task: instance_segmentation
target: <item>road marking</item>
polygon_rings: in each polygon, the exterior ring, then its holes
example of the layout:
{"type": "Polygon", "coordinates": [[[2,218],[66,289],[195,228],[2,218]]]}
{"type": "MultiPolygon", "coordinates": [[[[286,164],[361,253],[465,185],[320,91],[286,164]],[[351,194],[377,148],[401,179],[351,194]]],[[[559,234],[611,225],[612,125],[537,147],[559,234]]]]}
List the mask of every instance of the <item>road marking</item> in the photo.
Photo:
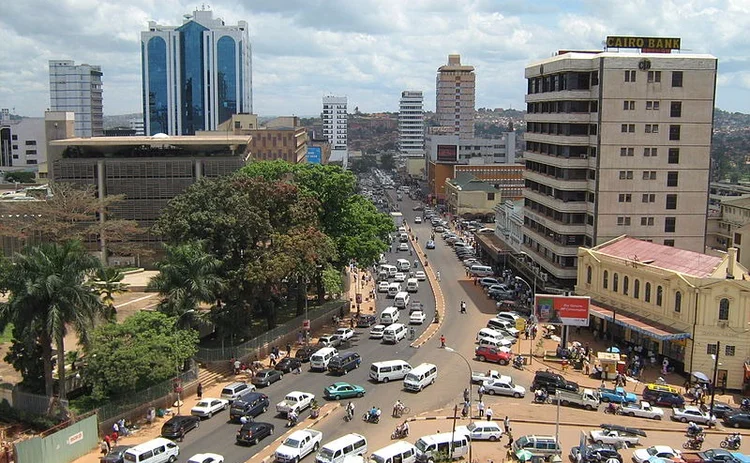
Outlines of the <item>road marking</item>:
{"type": "Polygon", "coordinates": [[[121,304],[115,305],[115,308],[119,308],[124,307],[130,304],[131,304],[147,299],[151,298],[158,295],[158,293],[151,293],[151,294],[138,298],[135,299],[121,304]]]}
{"type": "Polygon", "coordinates": [[[426,258],[421,248],[415,240],[413,234],[410,237],[411,243],[417,253],[417,257],[420,261],[428,276],[428,281],[432,288],[435,300],[435,310],[439,315],[440,320],[437,324],[431,323],[428,327],[410,346],[414,348],[419,348],[432,338],[441,328],[445,318],[445,303],[443,294],[441,288],[433,270],[434,267],[425,266],[424,262],[426,258]]]}

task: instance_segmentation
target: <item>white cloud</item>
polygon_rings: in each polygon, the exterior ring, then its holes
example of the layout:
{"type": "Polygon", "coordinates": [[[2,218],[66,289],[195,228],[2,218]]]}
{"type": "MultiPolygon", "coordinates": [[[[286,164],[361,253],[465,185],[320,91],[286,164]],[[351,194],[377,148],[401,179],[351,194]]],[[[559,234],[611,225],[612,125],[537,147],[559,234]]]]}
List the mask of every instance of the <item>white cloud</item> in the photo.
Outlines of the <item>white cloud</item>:
{"type": "MultiPolygon", "coordinates": [[[[634,0],[629,2],[596,0],[519,2],[515,0],[300,0],[245,2],[216,0],[208,4],[228,23],[248,21],[253,47],[254,103],[259,114],[319,114],[321,97],[328,93],[347,95],[351,105],[365,111],[396,110],[399,92],[406,89],[424,90],[427,108],[434,108],[435,69],[446,62],[448,53],[461,53],[463,62],[477,67],[477,107],[523,107],[525,87],[523,68],[530,61],[549,56],[557,49],[588,49],[600,47],[606,35],[640,34],[682,37],[685,50],[713,53],[720,58],[717,105],[733,111],[749,111],[750,63],[745,54],[750,44],[750,3],[746,0],[634,0]]],[[[103,66],[105,114],[141,111],[140,33],[151,19],[162,24],[179,24],[200,2],[181,0],[59,0],[26,0],[4,4],[0,25],[0,105],[27,115],[39,115],[48,106],[48,59],[69,59],[103,66]]]]}

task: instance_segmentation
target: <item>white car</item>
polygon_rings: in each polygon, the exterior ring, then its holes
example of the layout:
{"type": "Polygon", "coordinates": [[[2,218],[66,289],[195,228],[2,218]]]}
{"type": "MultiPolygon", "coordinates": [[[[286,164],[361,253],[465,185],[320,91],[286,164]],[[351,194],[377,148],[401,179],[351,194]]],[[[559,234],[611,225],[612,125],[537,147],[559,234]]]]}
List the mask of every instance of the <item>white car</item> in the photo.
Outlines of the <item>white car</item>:
{"type": "Polygon", "coordinates": [[[400,272],[395,274],[394,279],[395,282],[404,282],[406,279],[406,274],[400,272]]]}
{"type": "Polygon", "coordinates": [[[683,423],[692,422],[704,424],[712,423],[716,423],[716,417],[700,410],[697,406],[686,406],[683,408],[678,408],[674,407],[671,418],[676,421],[679,421],[683,423]]]}
{"type": "Polygon", "coordinates": [[[416,216],[414,219],[414,223],[417,224],[421,224],[422,222],[422,217],[420,216],[416,216]]]}
{"type": "Polygon", "coordinates": [[[372,339],[382,339],[386,326],[381,324],[376,324],[378,325],[373,326],[370,331],[368,336],[372,339]]]}
{"type": "Polygon", "coordinates": [[[400,243],[398,247],[398,251],[407,251],[409,250],[408,245],[407,243],[400,243]]]}
{"type": "Polygon", "coordinates": [[[465,426],[458,426],[455,431],[470,436],[472,440],[482,440],[497,441],[503,436],[503,430],[499,422],[491,421],[474,421],[465,426]]]}
{"type": "Polygon", "coordinates": [[[415,279],[416,277],[418,281],[425,281],[426,279],[426,273],[423,271],[418,271],[416,272],[415,273],[415,279]]]}
{"type": "Polygon", "coordinates": [[[353,330],[349,328],[338,328],[334,334],[334,335],[338,336],[342,341],[346,341],[352,338],[354,334],[353,330]]]}
{"type": "Polygon", "coordinates": [[[640,438],[639,436],[621,432],[616,430],[608,429],[602,429],[598,430],[592,430],[590,433],[590,440],[596,443],[614,444],[617,445],[626,444],[629,446],[637,446],[640,442],[640,438]]]}
{"type": "Polygon", "coordinates": [[[388,281],[380,281],[378,285],[378,292],[379,292],[383,293],[388,291],[389,283],[388,281]]]}
{"type": "Polygon", "coordinates": [[[426,316],[423,311],[419,310],[418,310],[411,313],[409,319],[409,323],[412,324],[420,324],[424,323],[426,316]]]}
{"type": "Polygon", "coordinates": [[[517,398],[521,398],[525,396],[525,388],[519,385],[514,384],[510,376],[503,375],[500,378],[487,380],[482,383],[488,394],[493,395],[503,395],[517,398]]]}
{"type": "Polygon", "coordinates": [[[196,416],[210,418],[216,413],[228,409],[229,405],[229,401],[224,399],[210,398],[204,398],[197,403],[191,410],[191,415],[196,416]]]}
{"type": "Polygon", "coordinates": [[[213,453],[202,453],[194,455],[187,460],[187,463],[222,463],[225,461],[223,456],[213,453]]]}
{"type": "Polygon", "coordinates": [[[681,452],[668,446],[662,445],[655,445],[657,446],[652,446],[645,449],[639,449],[634,451],[632,458],[635,463],[646,463],[651,457],[661,458],[669,460],[680,458],[681,452]]]}

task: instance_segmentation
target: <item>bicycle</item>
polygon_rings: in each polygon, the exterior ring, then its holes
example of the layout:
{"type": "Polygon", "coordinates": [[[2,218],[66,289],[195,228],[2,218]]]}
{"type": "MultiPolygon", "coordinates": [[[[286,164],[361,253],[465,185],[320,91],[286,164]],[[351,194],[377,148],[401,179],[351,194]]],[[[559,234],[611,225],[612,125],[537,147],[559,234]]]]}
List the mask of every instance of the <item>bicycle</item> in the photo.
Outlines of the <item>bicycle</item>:
{"type": "Polygon", "coordinates": [[[394,412],[393,417],[397,418],[401,418],[404,414],[409,414],[411,411],[410,407],[404,406],[402,406],[398,409],[394,409],[394,412]]]}

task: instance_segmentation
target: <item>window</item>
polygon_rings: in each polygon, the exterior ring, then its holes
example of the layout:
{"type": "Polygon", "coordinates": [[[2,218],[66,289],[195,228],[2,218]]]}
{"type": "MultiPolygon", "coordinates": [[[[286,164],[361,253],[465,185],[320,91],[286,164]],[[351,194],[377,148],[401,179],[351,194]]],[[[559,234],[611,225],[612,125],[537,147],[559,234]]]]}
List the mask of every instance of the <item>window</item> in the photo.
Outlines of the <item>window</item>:
{"type": "Polygon", "coordinates": [[[678,125],[670,125],[669,132],[669,140],[677,141],[680,140],[680,126],[678,125]]]}
{"type": "Polygon", "coordinates": [[[648,281],[645,285],[645,291],[644,298],[645,302],[651,302],[651,285],[648,281]]]}
{"type": "Polygon", "coordinates": [[[640,282],[637,278],[634,282],[633,295],[633,297],[637,299],[639,298],[640,286],[640,282]]]}
{"type": "Polygon", "coordinates": [[[621,217],[617,217],[617,225],[620,226],[629,226],[631,223],[631,217],[619,216],[621,217]]]}
{"type": "Polygon", "coordinates": [[[623,293],[624,295],[628,295],[629,287],[629,280],[628,276],[624,276],[623,279],[623,293]]]}
{"type": "Polygon", "coordinates": [[[592,268],[591,266],[587,266],[587,284],[591,284],[592,280],[592,268]]]}
{"type": "Polygon", "coordinates": [[[14,144],[13,146],[12,144],[12,149],[15,150],[16,150],[18,149],[18,145],[14,144]]]}
{"type": "Polygon", "coordinates": [[[654,224],[654,217],[642,217],[641,220],[641,225],[644,226],[653,226],[654,224]]]}
{"type": "Polygon", "coordinates": [[[673,239],[665,239],[663,242],[664,246],[667,246],[674,247],[675,243],[675,240],[673,239]]]}
{"type": "Polygon", "coordinates": [[[719,312],[718,316],[719,320],[726,321],[729,319],[729,306],[730,304],[728,299],[727,298],[723,298],[720,302],[719,307],[719,312]]]}
{"type": "Polygon", "coordinates": [[[672,74],[672,87],[682,87],[683,85],[683,72],[681,71],[673,71],[672,74]]]}
{"type": "Polygon", "coordinates": [[[656,178],[656,171],[643,171],[642,179],[645,180],[655,180],[656,178]]]}
{"type": "Polygon", "coordinates": [[[671,164],[678,164],[679,162],[679,148],[670,148],[668,151],[668,163],[671,164]]]}
{"type": "Polygon", "coordinates": [[[658,133],[659,131],[659,125],[657,124],[645,124],[645,133],[658,133]]]}
{"type": "Polygon", "coordinates": [[[633,179],[633,171],[619,171],[619,178],[622,179],[633,179]]]}
{"type": "Polygon", "coordinates": [[[625,82],[636,82],[636,71],[634,70],[626,70],[625,73],[625,82]]]}
{"type": "Polygon", "coordinates": [[[603,273],[603,288],[606,289],[608,288],[608,271],[605,270],[603,273]]]}
{"type": "Polygon", "coordinates": [[[490,201],[494,201],[495,199],[495,193],[487,193],[487,200],[490,201]]]}
{"type": "Polygon", "coordinates": [[[682,297],[680,291],[676,291],[675,294],[674,307],[674,311],[678,313],[681,312],[681,301],[682,297]]]}
{"type": "Polygon", "coordinates": [[[619,291],[618,290],[619,276],[617,273],[614,273],[613,278],[613,285],[612,290],[615,292],[619,291]]]}
{"type": "Polygon", "coordinates": [[[18,136],[15,134],[14,133],[11,137],[11,138],[13,141],[18,140],[18,136]]]}
{"type": "Polygon", "coordinates": [[[661,286],[657,286],[656,295],[656,302],[657,306],[662,306],[663,298],[663,287],[661,286]]]}
{"type": "Polygon", "coordinates": [[[726,345],[725,348],[725,356],[735,356],[735,346],[726,345]]]}
{"type": "Polygon", "coordinates": [[[618,201],[619,202],[631,202],[632,196],[631,194],[619,194],[618,201]]]}
{"type": "Polygon", "coordinates": [[[650,83],[660,83],[661,81],[661,71],[648,71],[647,77],[647,81],[650,83]]]}
{"type": "Polygon", "coordinates": [[[707,354],[710,355],[716,355],[717,353],[717,344],[707,344],[707,354]]]}
{"type": "Polygon", "coordinates": [[[666,197],[666,209],[669,210],[673,210],[677,209],[677,195],[675,194],[667,194],[666,197]]]}
{"type": "Polygon", "coordinates": [[[628,132],[631,133],[635,133],[635,124],[628,124],[628,132]]]}
{"type": "Polygon", "coordinates": [[[665,217],[665,222],[664,231],[667,233],[673,233],[675,232],[676,224],[676,217],[665,217]]]}
{"type": "Polygon", "coordinates": [[[635,110],[635,101],[631,100],[624,100],[623,103],[623,110],[635,110]]]}
{"type": "Polygon", "coordinates": [[[681,113],[682,103],[678,101],[676,102],[672,101],[670,107],[670,116],[673,117],[677,117],[677,118],[681,117],[681,113]]]}
{"type": "Polygon", "coordinates": [[[620,150],[620,156],[633,156],[634,154],[634,148],[630,147],[631,148],[621,147],[620,150]]]}
{"type": "Polygon", "coordinates": [[[628,125],[626,124],[622,124],[621,127],[621,132],[623,133],[627,133],[627,129],[628,125]]]}
{"type": "Polygon", "coordinates": [[[741,245],[741,239],[742,235],[739,233],[734,233],[734,240],[733,240],[735,245],[741,245]]]}
{"type": "Polygon", "coordinates": [[[25,153],[27,155],[35,155],[37,154],[37,150],[33,149],[28,149],[30,150],[26,150],[25,153]]]}
{"type": "Polygon", "coordinates": [[[33,146],[37,145],[37,142],[34,140],[26,140],[25,143],[26,146],[33,146]]]}
{"type": "Polygon", "coordinates": [[[655,194],[643,194],[642,197],[642,202],[645,203],[651,203],[655,202],[655,194]]]}
{"type": "Polygon", "coordinates": [[[658,152],[658,149],[655,147],[651,147],[653,148],[644,148],[644,154],[643,152],[644,157],[656,157],[658,152]]]}
{"type": "Polygon", "coordinates": [[[674,187],[678,186],[678,172],[674,171],[669,171],[667,174],[667,186],[670,187],[674,187]]]}
{"type": "Polygon", "coordinates": [[[657,110],[657,112],[660,108],[660,103],[657,99],[652,101],[646,101],[646,110],[657,110]]]}

